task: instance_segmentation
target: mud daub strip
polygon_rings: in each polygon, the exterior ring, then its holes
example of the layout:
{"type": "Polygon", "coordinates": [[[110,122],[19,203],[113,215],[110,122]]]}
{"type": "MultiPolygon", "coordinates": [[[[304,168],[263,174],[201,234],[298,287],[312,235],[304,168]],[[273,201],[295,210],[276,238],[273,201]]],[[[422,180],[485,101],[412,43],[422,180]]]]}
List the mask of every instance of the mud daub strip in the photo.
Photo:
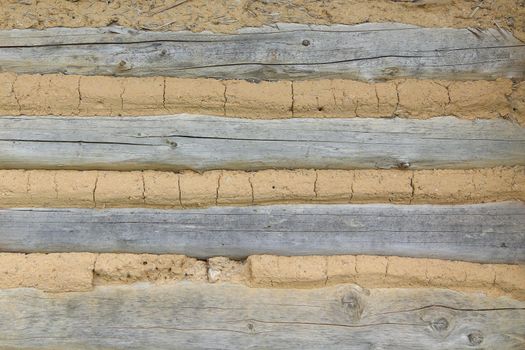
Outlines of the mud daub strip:
{"type": "Polygon", "coordinates": [[[495,22],[504,29],[514,29],[515,33],[522,35],[525,29],[519,19],[525,17],[525,11],[518,0],[500,0],[497,5],[485,5],[465,0],[451,2],[440,0],[410,1],[375,1],[373,7],[359,0],[334,0],[323,2],[296,0],[285,3],[270,1],[257,1],[243,0],[236,2],[214,2],[211,6],[207,0],[199,0],[168,2],[156,2],[154,8],[149,0],[139,0],[132,3],[125,0],[115,0],[110,3],[104,2],[87,3],[82,1],[57,3],[52,0],[13,2],[2,0],[0,10],[0,28],[5,29],[17,28],[82,27],[90,26],[99,27],[111,24],[150,30],[180,30],[226,32],[233,32],[243,27],[256,27],[264,25],[274,25],[279,22],[314,24],[355,24],[369,22],[400,22],[429,27],[452,27],[493,28],[495,22]]]}
{"type": "Polygon", "coordinates": [[[437,116],[450,115],[467,119],[504,117],[513,119],[523,124],[525,119],[525,83],[513,84],[510,80],[482,81],[400,80],[379,83],[367,83],[341,79],[306,81],[251,82],[239,80],[187,79],[164,77],[140,78],[128,78],[96,76],[54,75],[17,75],[9,73],[0,73],[0,115],[83,115],[87,116],[161,115],[180,113],[190,113],[261,119],[301,117],[398,117],[424,119],[437,116]]]}
{"type": "Polygon", "coordinates": [[[480,291],[493,295],[509,295],[522,300],[525,296],[524,266],[503,264],[482,264],[447,260],[408,258],[392,256],[347,255],[333,256],[300,256],[290,257],[266,255],[251,256],[244,260],[233,260],[222,257],[199,260],[182,255],[126,254],[59,253],[37,254],[0,253],[0,289],[13,288],[35,288],[50,292],[87,291],[97,285],[126,284],[139,282],[170,283],[182,281],[207,282],[211,283],[224,282],[238,283],[261,288],[316,288],[345,283],[356,283],[366,288],[421,288],[440,287],[468,291],[480,291]]]}
{"type": "Polygon", "coordinates": [[[499,168],[464,170],[423,170],[419,171],[401,170],[320,170],[305,169],[291,170],[266,170],[254,172],[218,170],[199,173],[188,171],[183,172],[143,171],[121,172],[115,171],[23,170],[0,170],[0,207],[144,207],[172,208],[203,207],[217,205],[241,205],[279,203],[306,203],[313,202],[336,203],[363,203],[374,202],[443,204],[448,203],[477,203],[514,200],[525,200],[525,167],[499,168]]]}

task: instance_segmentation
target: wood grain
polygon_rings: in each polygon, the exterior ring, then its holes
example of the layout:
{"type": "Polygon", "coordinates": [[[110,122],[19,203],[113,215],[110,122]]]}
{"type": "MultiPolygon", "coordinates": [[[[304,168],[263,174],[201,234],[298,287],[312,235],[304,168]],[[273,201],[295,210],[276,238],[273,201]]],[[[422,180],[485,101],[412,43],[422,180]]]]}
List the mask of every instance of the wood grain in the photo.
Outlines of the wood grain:
{"type": "Polygon", "coordinates": [[[0,67],[5,71],[20,73],[56,73],[92,75],[204,77],[265,80],[325,77],[341,77],[354,79],[373,80],[408,77],[450,79],[485,79],[501,77],[524,78],[525,45],[506,31],[495,29],[482,30],[472,29],[426,28],[394,23],[368,23],[357,25],[316,26],[293,24],[281,24],[274,27],[244,29],[235,34],[222,34],[179,32],[148,32],[117,27],[95,28],[54,28],[42,30],[16,30],[0,31],[0,67]]]}
{"type": "Polygon", "coordinates": [[[364,290],[356,286],[348,285],[310,290],[268,289],[251,289],[240,285],[222,284],[179,283],[168,285],[141,285],[97,288],[91,292],[48,294],[29,289],[0,290],[0,348],[5,349],[52,349],[56,350],[105,349],[360,349],[522,349],[525,345],[525,303],[504,298],[496,299],[437,289],[380,289],[364,290]]]}
{"type": "Polygon", "coordinates": [[[244,170],[306,168],[329,169],[385,168],[436,169],[459,168],[463,169],[502,166],[525,165],[525,129],[504,119],[467,121],[451,117],[442,117],[425,120],[357,118],[343,119],[317,119],[253,120],[191,115],[138,117],[4,117],[0,118],[0,168],[131,170],[151,169],[158,170],[174,170],[191,169],[199,171],[215,169],[244,170]]]}
{"type": "Polygon", "coordinates": [[[515,263],[525,261],[525,204],[518,202],[471,205],[394,205],[385,204],[353,205],[288,205],[237,207],[215,207],[204,209],[167,210],[145,209],[0,209],[0,248],[6,252],[89,252],[174,253],[203,258],[218,256],[241,258],[256,254],[291,255],[331,255],[348,254],[387,255],[499,263],[515,263]]]}

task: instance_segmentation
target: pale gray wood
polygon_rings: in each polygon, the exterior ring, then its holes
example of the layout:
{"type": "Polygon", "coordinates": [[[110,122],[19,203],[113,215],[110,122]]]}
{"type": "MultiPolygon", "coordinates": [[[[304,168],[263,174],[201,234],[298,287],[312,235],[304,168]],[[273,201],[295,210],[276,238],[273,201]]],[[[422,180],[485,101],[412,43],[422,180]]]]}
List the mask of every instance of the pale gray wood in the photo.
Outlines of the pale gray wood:
{"type": "Polygon", "coordinates": [[[39,349],[68,350],[93,349],[297,349],[447,349],[525,349],[525,303],[505,298],[495,299],[473,294],[464,294],[447,290],[431,289],[380,289],[364,290],[356,286],[348,285],[310,290],[268,289],[249,288],[241,285],[192,283],[182,283],[167,285],[143,285],[100,287],[91,292],[56,294],[48,294],[32,289],[0,290],[0,348],[5,349],[39,349]]]}
{"type": "Polygon", "coordinates": [[[130,170],[150,169],[167,170],[192,169],[196,170],[225,169],[254,170],[272,168],[312,168],[325,169],[392,168],[400,167],[414,169],[476,168],[519,165],[525,165],[525,129],[507,120],[463,120],[451,117],[443,117],[426,120],[362,118],[338,119],[315,119],[254,120],[190,115],[134,117],[79,117],[25,116],[0,118],[0,168],[11,168],[130,170]]]}
{"type": "Polygon", "coordinates": [[[389,255],[499,263],[525,262],[525,204],[517,202],[495,204],[465,205],[288,205],[237,207],[216,207],[201,209],[167,210],[149,209],[0,209],[0,248],[6,252],[87,252],[175,253],[202,258],[217,256],[240,258],[256,254],[295,255],[328,255],[351,254],[389,255]]]}
{"type": "Polygon", "coordinates": [[[371,23],[351,26],[314,26],[291,24],[260,28],[249,28],[234,34],[193,33],[189,32],[147,32],[118,27],[96,28],[53,28],[42,30],[0,30],[0,66],[2,70],[19,73],[57,73],[91,75],[206,77],[266,80],[323,77],[342,77],[355,79],[374,80],[405,77],[458,79],[482,79],[502,77],[524,78],[525,74],[525,45],[506,31],[499,29],[478,30],[474,29],[426,28],[391,23],[371,23]]]}

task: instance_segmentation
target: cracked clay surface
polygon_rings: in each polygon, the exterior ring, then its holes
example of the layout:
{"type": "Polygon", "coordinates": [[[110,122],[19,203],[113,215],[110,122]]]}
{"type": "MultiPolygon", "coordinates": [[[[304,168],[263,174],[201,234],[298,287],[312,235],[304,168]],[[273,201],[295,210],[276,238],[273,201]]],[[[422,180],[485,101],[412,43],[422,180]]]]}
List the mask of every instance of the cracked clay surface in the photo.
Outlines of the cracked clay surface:
{"type": "Polygon", "coordinates": [[[483,264],[433,259],[422,259],[388,256],[343,255],[339,256],[303,256],[289,257],[265,255],[251,256],[242,262],[222,257],[199,260],[181,255],[66,253],[36,254],[0,253],[0,288],[35,288],[50,292],[87,291],[98,285],[125,284],[139,282],[162,283],[172,283],[180,281],[198,281],[212,283],[233,282],[256,288],[315,288],[344,283],[354,283],[366,288],[416,288],[441,287],[470,292],[482,292],[491,295],[508,295],[525,301],[525,265],[483,264]]]}
{"type": "Polygon", "coordinates": [[[160,171],[132,171],[126,172],[110,171],[38,170],[0,170],[0,207],[147,207],[170,208],[204,207],[216,205],[237,205],[322,202],[329,203],[432,203],[436,204],[457,203],[479,203],[512,200],[525,200],[525,166],[466,170],[323,170],[305,169],[289,170],[235,171],[217,170],[200,173],[185,171],[180,173],[160,171]]]}
{"type": "Polygon", "coordinates": [[[304,117],[388,117],[400,117],[422,119],[445,115],[468,119],[485,118],[509,118],[523,125],[525,121],[525,85],[505,79],[490,81],[452,81],[407,79],[380,83],[368,83],[350,80],[283,81],[254,83],[240,80],[188,79],[165,77],[138,78],[62,75],[17,75],[9,73],[0,73],[0,115],[79,115],[92,116],[101,115],[122,116],[145,115],[163,115],[185,113],[261,119],[304,117]]]}

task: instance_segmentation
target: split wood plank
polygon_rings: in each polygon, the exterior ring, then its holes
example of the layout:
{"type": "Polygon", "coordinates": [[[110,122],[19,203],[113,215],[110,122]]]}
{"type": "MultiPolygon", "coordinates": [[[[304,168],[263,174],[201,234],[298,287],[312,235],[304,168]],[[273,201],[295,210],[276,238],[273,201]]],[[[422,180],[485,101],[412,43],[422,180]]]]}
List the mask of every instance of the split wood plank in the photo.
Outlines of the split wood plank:
{"type": "Polygon", "coordinates": [[[0,248],[6,252],[117,252],[162,254],[173,253],[202,258],[217,256],[240,258],[260,254],[285,255],[329,255],[352,254],[398,256],[458,260],[489,263],[517,263],[525,261],[525,205],[522,201],[474,205],[402,205],[380,204],[354,205],[287,205],[236,207],[215,207],[203,209],[166,210],[152,209],[0,209],[0,248]]]}
{"type": "Polygon", "coordinates": [[[521,349],[525,347],[525,303],[505,298],[495,299],[473,294],[465,294],[441,289],[380,289],[364,290],[356,286],[349,285],[309,290],[293,289],[252,289],[240,285],[224,284],[181,283],[168,285],[144,285],[99,287],[90,292],[57,294],[48,294],[32,289],[0,290],[0,348],[5,349],[46,349],[63,350],[100,349],[356,349],[521,349]]]}
{"type": "Polygon", "coordinates": [[[79,117],[25,116],[0,118],[0,168],[131,170],[176,170],[191,169],[199,171],[216,169],[243,170],[306,168],[329,169],[386,168],[435,169],[458,168],[462,169],[525,165],[525,129],[504,119],[471,121],[448,117],[433,118],[428,120],[366,118],[254,120],[192,115],[172,116],[118,117],[79,117]]]}
{"type": "Polygon", "coordinates": [[[119,27],[93,28],[53,28],[42,30],[0,30],[0,66],[2,71],[20,73],[56,73],[90,75],[202,77],[266,80],[335,77],[368,80],[377,80],[407,77],[449,79],[485,79],[501,77],[525,78],[525,44],[502,29],[479,30],[475,29],[427,28],[395,23],[369,23],[351,26],[346,25],[320,26],[293,24],[280,24],[273,27],[247,28],[234,34],[195,33],[189,32],[158,32],[140,31],[119,27]]]}

